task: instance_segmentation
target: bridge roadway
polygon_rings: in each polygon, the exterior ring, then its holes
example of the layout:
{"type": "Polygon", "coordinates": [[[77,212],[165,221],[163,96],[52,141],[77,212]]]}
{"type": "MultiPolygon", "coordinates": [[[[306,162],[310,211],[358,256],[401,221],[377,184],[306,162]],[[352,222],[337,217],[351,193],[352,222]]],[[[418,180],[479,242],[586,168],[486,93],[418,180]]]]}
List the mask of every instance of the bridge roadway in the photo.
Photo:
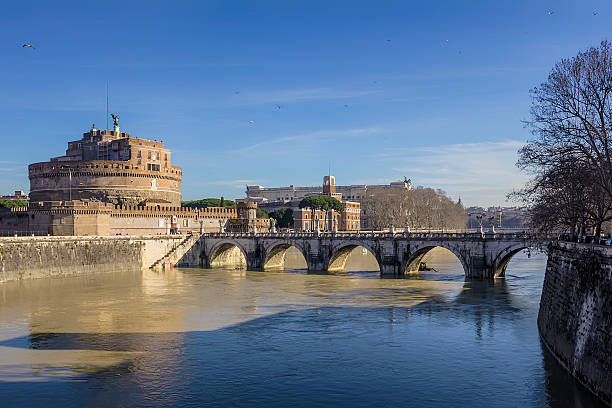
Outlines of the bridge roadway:
{"type": "Polygon", "coordinates": [[[173,263],[183,266],[198,266],[207,268],[230,264],[233,259],[245,257],[247,269],[260,271],[273,268],[282,268],[287,250],[293,246],[303,255],[309,270],[328,271],[343,271],[350,253],[354,248],[361,247],[366,248],[378,261],[381,274],[385,276],[399,276],[417,270],[424,256],[434,247],[442,247],[452,252],[461,261],[467,278],[491,278],[504,276],[506,268],[513,255],[534,244],[525,233],[415,233],[367,232],[345,233],[308,233],[304,232],[288,233],[267,233],[207,233],[184,242],[189,242],[188,247],[176,249],[173,263]]]}

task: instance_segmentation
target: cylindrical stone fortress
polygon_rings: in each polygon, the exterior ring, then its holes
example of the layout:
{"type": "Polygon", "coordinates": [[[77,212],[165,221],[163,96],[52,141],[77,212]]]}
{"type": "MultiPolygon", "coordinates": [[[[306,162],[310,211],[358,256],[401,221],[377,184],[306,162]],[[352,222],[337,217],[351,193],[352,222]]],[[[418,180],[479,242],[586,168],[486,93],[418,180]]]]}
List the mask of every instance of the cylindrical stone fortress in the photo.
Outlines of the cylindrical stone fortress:
{"type": "Polygon", "coordinates": [[[170,150],[164,148],[162,142],[133,138],[127,133],[120,133],[118,126],[113,131],[92,129],[83,135],[83,139],[69,142],[65,156],[56,157],[47,162],[34,163],[29,166],[30,192],[30,201],[47,201],[89,200],[107,202],[120,205],[154,205],[159,204],[178,207],[181,203],[181,189],[182,169],[170,163],[170,150]]]}

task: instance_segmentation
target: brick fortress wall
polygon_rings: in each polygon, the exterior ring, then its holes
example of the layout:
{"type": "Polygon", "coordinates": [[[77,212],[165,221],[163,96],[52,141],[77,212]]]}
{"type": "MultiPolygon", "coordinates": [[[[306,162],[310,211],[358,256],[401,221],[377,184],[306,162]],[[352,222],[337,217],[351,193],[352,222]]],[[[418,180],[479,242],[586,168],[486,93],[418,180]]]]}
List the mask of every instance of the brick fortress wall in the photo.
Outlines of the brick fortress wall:
{"type": "Polygon", "coordinates": [[[0,234],[27,234],[65,236],[151,235],[162,235],[170,233],[174,225],[178,233],[193,232],[217,232],[230,229],[230,220],[237,219],[237,210],[228,208],[214,207],[199,209],[165,206],[116,206],[106,203],[75,200],[71,202],[50,201],[37,203],[31,203],[29,207],[0,210],[0,234]]]}
{"type": "Polygon", "coordinates": [[[71,162],[52,162],[34,163],[29,166],[30,188],[30,198],[31,202],[49,201],[89,200],[107,202],[118,205],[137,205],[148,200],[163,200],[174,206],[180,206],[181,198],[181,187],[182,171],[176,167],[163,168],[159,171],[148,171],[139,166],[116,161],[73,161],[71,162]],[[69,181],[72,174],[72,182],[69,181]]]}

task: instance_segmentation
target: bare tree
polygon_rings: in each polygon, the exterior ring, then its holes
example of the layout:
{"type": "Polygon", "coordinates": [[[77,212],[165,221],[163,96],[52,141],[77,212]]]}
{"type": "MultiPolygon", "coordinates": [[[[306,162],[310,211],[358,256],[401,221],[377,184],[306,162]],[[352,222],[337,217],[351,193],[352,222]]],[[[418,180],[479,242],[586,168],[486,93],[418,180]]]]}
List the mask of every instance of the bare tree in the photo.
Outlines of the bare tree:
{"type": "Polygon", "coordinates": [[[369,228],[380,229],[388,227],[390,217],[393,217],[395,227],[403,227],[407,217],[410,228],[418,229],[461,229],[466,227],[467,215],[464,207],[454,202],[441,190],[434,190],[430,188],[418,187],[412,190],[397,189],[397,191],[371,192],[361,203],[369,228]]]}
{"type": "Polygon", "coordinates": [[[599,236],[603,223],[612,218],[612,147],[610,138],[612,130],[612,47],[609,41],[602,41],[599,47],[589,49],[570,59],[564,59],[555,65],[546,82],[531,91],[532,98],[531,119],[526,122],[535,137],[519,151],[518,167],[534,175],[534,179],[522,190],[513,194],[533,205],[532,225],[538,230],[549,228],[566,229],[575,235],[578,227],[595,226],[595,235],[599,236]]]}

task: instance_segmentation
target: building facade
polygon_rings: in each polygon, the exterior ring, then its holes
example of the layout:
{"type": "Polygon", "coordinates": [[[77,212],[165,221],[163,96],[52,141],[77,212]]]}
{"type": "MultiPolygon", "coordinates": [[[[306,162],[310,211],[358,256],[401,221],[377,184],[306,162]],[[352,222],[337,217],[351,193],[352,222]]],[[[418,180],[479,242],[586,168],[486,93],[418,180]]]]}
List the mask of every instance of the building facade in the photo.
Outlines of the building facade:
{"type": "Polygon", "coordinates": [[[113,130],[98,130],[93,127],[79,140],[68,142],[68,147],[64,156],[53,157],[47,162],[34,163],[29,166],[30,198],[31,202],[54,201],[88,200],[128,206],[161,204],[168,206],[179,207],[181,202],[181,190],[182,172],[181,168],[172,164],[170,150],[165,148],[162,142],[132,137],[129,133],[120,132],[118,124],[113,130]]]}
{"type": "Polygon", "coordinates": [[[334,176],[325,176],[323,185],[310,187],[297,187],[293,185],[286,187],[269,188],[258,185],[251,185],[246,187],[246,197],[251,201],[260,203],[265,202],[300,200],[311,195],[326,194],[324,190],[331,191],[340,195],[341,200],[350,200],[359,202],[367,197],[367,193],[383,194],[390,189],[411,189],[410,180],[405,179],[404,181],[399,180],[383,185],[335,185],[335,180],[334,176]],[[325,183],[328,178],[328,186],[325,183]]]}
{"type": "Polygon", "coordinates": [[[4,195],[0,196],[0,199],[15,200],[20,200],[27,201],[29,200],[29,196],[22,190],[15,190],[13,194],[4,195]]]}
{"type": "MultiPolygon", "coordinates": [[[[304,198],[313,195],[318,195],[323,194],[330,195],[342,202],[353,202],[361,204],[368,196],[375,196],[395,193],[400,189],[411,190],[411,185],[409,179],[393,181],[388,184],[380,185],[349,185],[341,186],[335,185],[335,176],[325,176],[323,182],[322,186],[308,187],[296,187],[292,185],[288,187],[269,188],[258,185],[253,185],[247,186],[246,193],[246,200],[258,203],[260,207],[272,211],[282,208],[294,208],[294,216],[301,216],[295,213],[295,209],[300,201],[304,198]]],[[[357,229],[366,229],[370,228],[367,216],[362,208],[360,208],[359,220],[360,224],[357,229]]],[[[347,219],[348,224],[346,227],[355,221],[351,219],[347,219]]],[[[346,229],[343,225],[342,229],[346,229]]]]}
{"type": "Polygon", "coordinates": [[[317,223],[319,231],[356,231],[360,230],[360,203],[343,199],[341,193],[336,192],[335,180],[334,176],[325,176],[323,180],[322,193],[318,195],[325,195],[333,197],[343,204],[344,210],[341,214],[333,210],[326,211],[317,209],[317,211],[309,208],[299,208],[299,202],[302,200],[292,200],[287,203],[289,208],[293,208],[294,225],[294,229],[298,231],[313,231],[317,230],[317,223]]]}

